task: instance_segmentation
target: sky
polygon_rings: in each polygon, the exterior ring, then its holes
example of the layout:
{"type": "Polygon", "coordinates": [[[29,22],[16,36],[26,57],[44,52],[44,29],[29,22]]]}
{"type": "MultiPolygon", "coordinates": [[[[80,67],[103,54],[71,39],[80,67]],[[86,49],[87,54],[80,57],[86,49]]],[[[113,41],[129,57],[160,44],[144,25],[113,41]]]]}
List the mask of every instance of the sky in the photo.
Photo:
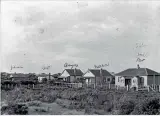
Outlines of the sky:
{"type": "Polygon", "coordinates": [[[73,1],[1,1],[1,70],[9,72],[38,73],[57,73],[61,72],[65,69],[64,65],[65,63],[74,64],[78,64],[78,66],[84,73],[89,68],[94,68],[94,65],[106,64],[109,63],[109,66],[103,68],[109,71],[117,73],[128,68],[137,68],[137,63],[136,61],[138,53],[142,53],[147,54],[145,62],[140,62],[140,67],[147,67],[160,73],[160,65],[159,61],[160,57],[160,2],[152,1],[148,2],[132,1],[94,1],[88,0],[79,1],[75,0],[73,1]],[[10,70],[11,66],[21,66],[24,68],[10,70]],[[51,66],[50,70],[43,70],[42,66],[51,66]],[[147,45],[143,47],[136,48],[137,43],[147,45]]]}

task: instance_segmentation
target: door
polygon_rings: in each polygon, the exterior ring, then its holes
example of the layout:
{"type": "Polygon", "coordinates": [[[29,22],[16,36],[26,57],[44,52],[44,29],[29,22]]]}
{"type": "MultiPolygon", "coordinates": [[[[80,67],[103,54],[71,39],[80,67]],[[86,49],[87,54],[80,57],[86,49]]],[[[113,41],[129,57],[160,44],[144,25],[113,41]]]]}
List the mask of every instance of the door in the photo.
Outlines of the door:
{"type": "Polygon", "coordinates": [[[145,86],[144,85],[144,78],[142,77],[138,77],[138,85],[141,87],[145,86]]]}
{"type": "Polygon", "coordinates": [[[125,79],[125,86],[129,85],[130,87],[131,83],[131,79],[125,79]]]}

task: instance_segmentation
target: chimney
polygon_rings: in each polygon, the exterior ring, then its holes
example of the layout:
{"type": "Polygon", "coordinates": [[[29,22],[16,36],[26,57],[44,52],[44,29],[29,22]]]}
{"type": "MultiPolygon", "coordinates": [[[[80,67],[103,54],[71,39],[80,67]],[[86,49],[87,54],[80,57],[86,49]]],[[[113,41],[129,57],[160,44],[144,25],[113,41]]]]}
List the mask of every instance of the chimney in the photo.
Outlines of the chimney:
{"type": "Polygon", "coordinates": [[[100,74],[102,77],[102,67],[100,70],[100,74]]]}
{"type": "Polygon", "coordinates": [[[51,80],[50,76],[52,75],[49,73],[49,80],[51,80]]]}
{"type": "Polygon", "coordinates": [[[76,67],[74,70],[74,74],[76,77],[76,67]]]}
{"type": "Polygon", "coordinates": [[[139,63],[137,66],[138,69],[140,69],[139,63]]]}

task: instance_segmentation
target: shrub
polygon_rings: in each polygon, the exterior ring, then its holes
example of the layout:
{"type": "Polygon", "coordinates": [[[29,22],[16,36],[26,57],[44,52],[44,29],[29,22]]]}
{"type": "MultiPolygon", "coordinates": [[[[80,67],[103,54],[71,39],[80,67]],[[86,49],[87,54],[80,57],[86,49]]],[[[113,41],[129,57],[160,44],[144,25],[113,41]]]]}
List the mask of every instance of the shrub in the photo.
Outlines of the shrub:
{"type": "Polygon", "coordinates": [[[160,114],[159,109],[160,111],[160,99],[158,98],[150,98],[146,99],[141,102],[137,105],[132,113],[133,114],[144,114],[147,115],[145,114],[150,115],[155,115],[160,114]]]}
{"type": "Polygon", "coordinates": [[[40,106],[41,104],[41,103],[37,101],[38,102],[31,101],[33,102],[29,102],[28,105],[31,106],[40,106]]]}
{"type": "Polygon", "coordinates": [[[133,101],[127,101],[123,102],[120,102],[118,106],[119,110],[119,114],[122,115],[128,115],[134,110],[135,104],[133,101]]]}
{"type": "Polygon", "coordinates": [[[49,103],[53,103],[56,99],[57,97],[48,93],[48,95],[47,93],[44,97],[43,95],[42,98],[41,97],[40,101],[49,103]]]}
{"type": "Polygon", "coordinates": [[[47,112],[47,110],[42,108],[35,108],[35,111],[40,112],[47,112]]]}
{"type": "Polygon", "coordinates": [[[109,101],[104,102],[104,110],[108,112],[111,112],[113,108],[113,103],[112,102],[108,100],[109,101]]]}
{"type": "Polygon", "coordinates": [[[15,114],[20,115],[24,115],[28,114],[28,107],[24,104],[13,104],[11,105],[10,105],[6,107],[5,106],[5,110],[9,111],[8,112],[8,114],[14,115],[15,114]]]}

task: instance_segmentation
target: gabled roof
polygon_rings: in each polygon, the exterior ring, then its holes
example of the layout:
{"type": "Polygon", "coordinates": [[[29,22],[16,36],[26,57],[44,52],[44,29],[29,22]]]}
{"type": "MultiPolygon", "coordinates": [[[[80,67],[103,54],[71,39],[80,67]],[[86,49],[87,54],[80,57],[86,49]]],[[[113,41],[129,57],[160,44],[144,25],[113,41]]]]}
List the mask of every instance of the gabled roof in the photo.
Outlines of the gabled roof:
{"type": "Polygon", "coordinates": [[[83,74],[83,72],[79,69],[65,69],[62,73],[66,70],[70,76],[82,76],[83,74]]]}
{"type": "Polygon", "coordinates": [[[14,76],[15,78],[18,77],[29,77],[31,75],[27,74],[24,74],[21,73],[17,74],[11,74],[13,78],[14,76]]]}
{"type": "Polygon", "coordinates": [[[136,68],[131,68],[127,69],[121,72],[116,74],[118,76],[142,76],[155,75],[160,75],[159,73],[152,70],[148,68],[138,68],[140,69],[136,68]]]}
{"type": "Polygon", "coordinates": [[[40,74],[39,73],[38,77],[46,77],[50,75],[48,74],[44,74],[46,73],[42,74],[44,73],[40,74]]]}
{"type": "Polygon", "coordinates": [[[114,76],[107,71],[108,70],[101,69],[89,69],[90,72],[97,77],[106,76],[114,76]],[[102,70],[102,75],[101,73],[102,70]]]}
{"type": "Polygon", "coordinates": [[[32,74],[28,74],[18,73],[9,74],[13,77],[16,78],[21,77],[25,78],[30,77],[35,77],[37,75],[32,74]]]}

